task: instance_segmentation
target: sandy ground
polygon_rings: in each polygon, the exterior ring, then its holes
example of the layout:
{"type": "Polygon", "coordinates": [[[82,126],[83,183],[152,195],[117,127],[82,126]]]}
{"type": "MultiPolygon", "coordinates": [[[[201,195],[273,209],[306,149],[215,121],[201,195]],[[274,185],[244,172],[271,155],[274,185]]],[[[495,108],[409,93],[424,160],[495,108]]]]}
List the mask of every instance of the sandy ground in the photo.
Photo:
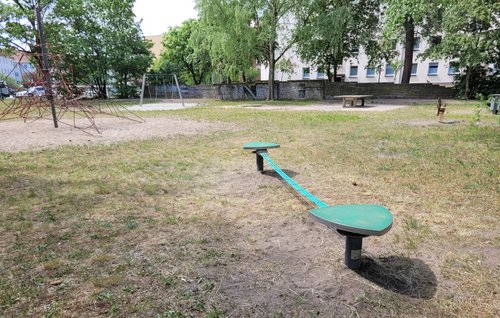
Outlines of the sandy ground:
{"type": "Polygon", "coordinates": [[[255,108],[262,110],[276,110],[299,111],[315,111],[332,112],[336,111],[359,112],[363,112],[376,111],[380,112],[393,110],[401,108],[408,107],[408,105],[370,105],[368,104],[362,107],[361,106],[351,107],[344,107],[340,104],[336,105],[336,104],[327,105],[321,104],[320,105],[298,106],[269,106],[265,105],[261,106],[251,106],[253,105],[244,106],[242,107],[255,108]]]}
{"type": "MultiPolygon", "coordinates": [[[[429,104],[435,104],[437,100],[421,99],[367,99],[365,102],[365,106],[343,107],[340,100],[336,100],[320,102],[316,104],[304,106],[293,105],[285,106],[281,106],[253,104],[240,105],[236,107],[242,107],[251,109],[270,110],[306,111],[317,111],[332,112],[336,111],[357,112],[371,112],[375,111],[378,112],[391,111],[397,109],[404,108],[409,106],[429,104]]],[[[444,101],[445,102],[452,103],[456,101],[444,101]]],[[[235,107],[233,106],[225,106],[228,108],[235,107]]]]}
{"type": "MultiPolygon", "coordinates": [[[[11,152],[38,150],[48,148],[54,148],[60,145],[79,145],[108,144],[121,141],[146,139],[156,137],[168,137],[176,135],[190,135],[226,129],[219,124],[162,117],[163,118],[146,118],[144,122],[140,122],[117,118],[96,118],[96,124],[100,131],[100,134],[91,127],[83,131],[72,126],[61,124],[58,129],[53,128],[52,121],[44,119],[26,123],[21,120],[0,121],[0,151],[11,152]]],[[[367,101],[365,107],[343,107],[339,101],[318,102],[318,104],[303,106],[292,105],[288,106],[280,106],[251,104],[232,106],[222,106],[226,108],[243,107],[243,108],[275,111],[273,110],[302,111],[347,111],[352,112],[389,111],[414,105],[434,103],[434,100],[417,100],[401,99],[383,100],[376,99],[367,101]]],[[[179,103],[168,103],[146,104],[141,107],[137,106],[132,110],[165,110],[195,107],[198,103],[188,100],[184,106],[179,103]]],[[[76,122],[77,127],[88,127],[90,124],[87,119],[82,119],[76,122]]]]}
{"type": "MultiPolygon", "coordinates": [[[[25,123],[21,120],[0,121],[0,152],[13,152],[54,148],[60,145],[84,145],[107,144],[122,141],[146,139],[156,137],[170,137],[176,135],[191,135],[225,129],[219,124],[164,117],[160,118],[145,118],[145,122],[140,122],[117,118],[96,118],[96,124],[101,132],[101,136],[92,128],[87,129],[86,132],[68,125],[61,124],[59,128],[55,129],[51,121],[43,119],[32,122],[25,123]]],[[[79,127],[89,126],[88,120],[82,119],[77,122],[79,127]]]]}
{"type": "Polygon", "coordinates": [[[190,108],[199,105],[195,103],[175,103],[169,102],[171,103],[158,103],[139,105],[128,107],[128,110],[133,111],[144,111],[163,110],[174,110],[186,108],[190,108]]]}

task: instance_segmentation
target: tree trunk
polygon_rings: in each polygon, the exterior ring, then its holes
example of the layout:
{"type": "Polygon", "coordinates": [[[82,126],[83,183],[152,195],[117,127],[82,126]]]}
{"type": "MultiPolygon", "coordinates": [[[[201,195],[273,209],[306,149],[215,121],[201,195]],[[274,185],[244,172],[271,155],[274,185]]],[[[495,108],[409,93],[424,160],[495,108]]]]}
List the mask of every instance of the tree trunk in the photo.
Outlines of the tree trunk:
{"type": "Polygon", "coordinates": [[[275,49],[274,40],[271,41],[273,42],[269,44],[269,70],[268,89],[268,93],[267,100],[274,100],[274,91],[275,71],[275,49]]]}
{"type": "Polygon", "coordinates": [[[410,83],[412,65],[413,63],[413,49],[415,38],[414,34],[415,32],[415,28],[413,20],[411,17],[407,17],[407,18],[404,24],[405,32],[404,55],[404,62],[401,83],[410,83]]]}
{"type": "Polygon", "coordinates": [[[465,99],[469,99],[470,97],[470,79],[472,71],[472,68],[468,66],[467,65],[466,71],[465,84],[465,88],[464,95],[465,99]]]}

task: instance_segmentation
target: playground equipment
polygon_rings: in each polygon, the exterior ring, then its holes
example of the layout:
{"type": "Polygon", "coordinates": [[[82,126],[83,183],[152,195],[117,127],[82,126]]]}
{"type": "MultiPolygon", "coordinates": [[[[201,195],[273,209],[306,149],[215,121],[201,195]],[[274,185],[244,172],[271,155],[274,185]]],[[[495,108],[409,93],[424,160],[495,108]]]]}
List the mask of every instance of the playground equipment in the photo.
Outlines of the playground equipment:
{"type": "MultiPolygon", "coordinates": [[[[72,80],[73,76],[71,68],[66,66],[60,56],[47,54],[46,58],[51,61],[50,70],[43,70],[37,63],[32,70],[22,69],[23,85],[30,88],[23,93],[17,95],[15,99],[1,101],[0,121],[15,118],[22,118],[25,122],[43,119],[53,119],[56,128],[60,125],[70,126],[90,135],[94,130],[101,135],[101,131],[96,122],[96,117],[107,116],[138,122],[145,122],[142,118],[122,105],[114,103],[108,100],[101,102],[87,100],[82,92],[72,80]],[[44,76],[52,79],[49,87],[44,76]]],[[[20,56],[19,61],[13,69],[20,69],[21,62],[25,59],[33,60],[41,59],[40,54],[29,54],[25,53],[20,56]]]]}
{"type": "Polygon", "coordinates": [[[142,107],[145,99],[151,101],[151,100],[160,101],[171,100],[169,101],[179,100],[183,107],[185,106],[183,97],[179,81],[176,74],[144,74],[142,80],[141,90],[140,95],[140,107],[142,107]]]}
{"type": "Polygon", "coordinates": [[[441,98],[438,98],[437,111],[438,122],[443,123],[444,121],[444,114],[446,110],[446,102],[443,106],[441,98]]]}
{"type": "Polygon", "coordinates": [[[392,214],[384,206],[364,204],[338,205],[330,206],[323,202],[297,183],[284,172],[271,158],[268,153],[268,149],[279,148],[279,144],[264,142],[249,142],[244,145],[243,149],[250,150],[256,154],[257,171],[264,173],[264,160],[296,191],[318,207],[309,211],[310,215],[319,222],[335,230],[340,234],[346,237],[345,252],[344,262],[347,267],[351,269],[359,269],[361,265],[361,258],[362,242],[363,238],[373,235],[380,236],[388,232],[392,226],[393,220],[392,214]]]}

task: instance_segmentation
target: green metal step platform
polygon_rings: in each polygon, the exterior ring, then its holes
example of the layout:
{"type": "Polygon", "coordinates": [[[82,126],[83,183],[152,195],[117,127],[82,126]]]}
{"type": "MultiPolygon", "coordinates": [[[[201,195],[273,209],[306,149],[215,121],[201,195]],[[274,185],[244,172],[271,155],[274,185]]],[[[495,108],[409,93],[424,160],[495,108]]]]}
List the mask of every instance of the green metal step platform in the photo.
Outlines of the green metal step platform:
{"type": "Polygon", "coordinates": [[[335,230],[346,237],[345,258],[345,263],[348,268],[355,269],[359,269],[361,265],[362,238],[369,236],[380,236],[386,233],[391,229],[393,222],[393,217],[389,210],[384,207],[379,205],[363,204],[339,205],[330,206],[323,202],[297,183],[285,173],[281,169],[270,157],[267,150],[274,148],[280,148],[279,144],[264,142],[250,142],[243,145],[243,149],[252,150],[256,155],[257,168],[259,172],[264,173],[264,168],[263,161],[265,160],[286,182],[300,194],[315,204],[317,208],[310,210],[309,213],[314,219],[330,228],[335,230]]]}

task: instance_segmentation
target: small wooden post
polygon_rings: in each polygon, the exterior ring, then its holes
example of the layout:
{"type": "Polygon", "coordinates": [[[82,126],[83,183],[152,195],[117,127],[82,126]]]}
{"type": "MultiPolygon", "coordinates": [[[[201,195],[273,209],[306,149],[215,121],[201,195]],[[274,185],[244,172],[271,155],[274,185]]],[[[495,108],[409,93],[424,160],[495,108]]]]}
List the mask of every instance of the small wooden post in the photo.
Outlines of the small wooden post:
{"type": "Polygon", "coordinates": [[[442,103],[441,98],[438,98],[437,112],[438,120],[441,124],[444,120],[444,115],[446,108],[446,104],[442,105],[442,103]]]}

